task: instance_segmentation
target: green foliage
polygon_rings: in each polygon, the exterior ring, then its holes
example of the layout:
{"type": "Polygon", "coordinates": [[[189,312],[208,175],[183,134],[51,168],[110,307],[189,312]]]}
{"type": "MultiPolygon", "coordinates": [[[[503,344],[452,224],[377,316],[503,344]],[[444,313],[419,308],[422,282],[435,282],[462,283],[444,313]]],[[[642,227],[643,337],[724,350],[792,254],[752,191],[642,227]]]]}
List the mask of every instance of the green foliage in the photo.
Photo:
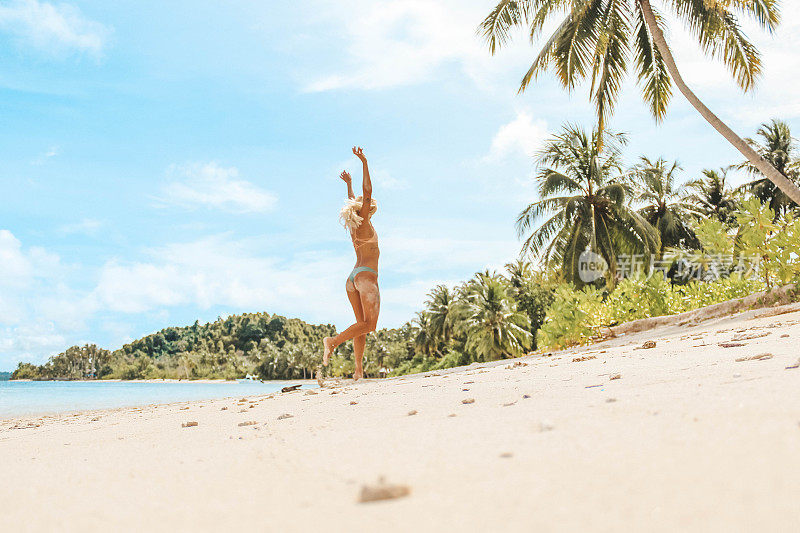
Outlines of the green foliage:
{"type": "Polygon", "coordinates": [[[588,286],[583,290],[576,289],[573,285],[561,285],[554,291],[554,300],[546,315],[544,322],[538,333],[539,346],[556,349],[578,344],[594,336],[593,319],[597,315],[602,304],[602,296],[596,288],[588,286]]]}
{"type": "Polygon", "coordinates": [[[620,282],[612,294],[605,294],[592,287],[577,290],[574,286],[564,285],[555,290],[555,299],[539,332],[539,345],[552,350],[584,343],[599,336],[606,327],[633,320],[679,313],[738,298],[763,290],[765,286],[760,280],[735,274],[712,282],[694,281],[686,285],[672,285],[661,275],[626,279],[620,282]]]}
{"type": "Polygon", "coordinates": [[[701,244],[702,250],[708,255],[731,254],[733,247],[733,238],[728,232],[728,227],[719,220],[715,218],[708,218],[700,221],[696,227],[695,232],[701,244]]]}
{"type": "Polygon", "coordinates": [[[81,346],[73,346],[61,353],[52,357],[43,366],[37,366],[26,363],[20,363],[12,375],[12,379],[94,379],[102,376],[102,372],[106,371],[109,362],[111,358],[111,352],[92,344],[81,346]]]}
{"type": "Polygon", "coordinates": [[[743,257],[760,259],[759,270],[767,287],[777,284],[783,285],[800,278],[800,221],[794,219],[791,213],[787,211],[783,216],[777,217],[774,211],[766,204],[761,204],[755,197],[742,203],[742,210],[737,216],[740,229],[736,239],[736,251],[743,257]]]}

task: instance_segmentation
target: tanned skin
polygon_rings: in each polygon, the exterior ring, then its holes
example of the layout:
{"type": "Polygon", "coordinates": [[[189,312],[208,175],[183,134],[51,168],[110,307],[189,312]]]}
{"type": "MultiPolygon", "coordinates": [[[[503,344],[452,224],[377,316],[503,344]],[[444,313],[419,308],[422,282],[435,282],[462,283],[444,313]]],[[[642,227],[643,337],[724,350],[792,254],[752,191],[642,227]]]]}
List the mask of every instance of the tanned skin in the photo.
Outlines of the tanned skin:
{"type": "MultiPolygon", "coordinates": [[[[356,322],[336,336],[323,339],[324,350],[323,363],[327,367],[331,355],[336,346],[352,339],[355,361],[354,381],[363,378],[363,356],[367,334],[376,329],[380,308],[380,297],[377,274],[368,271],[358,272],[353,281],[347,280],[346,291],[355,315],[356,322]]],[[[361,147],[353,147],[352,152],[362,161],[363,181],[362,179],[363,203],[359,214],[363,219],[361,224],[351,235],[356,255],[356,267],[365,266],[378,271],[379,249],[375,230],[371,223],[370,213],[372,194],[372,189],[367,160],[361,147]]],[[[348,198],[354,198],[350,175],[345,170],[339,177],[347,184],[348,198]]]]}

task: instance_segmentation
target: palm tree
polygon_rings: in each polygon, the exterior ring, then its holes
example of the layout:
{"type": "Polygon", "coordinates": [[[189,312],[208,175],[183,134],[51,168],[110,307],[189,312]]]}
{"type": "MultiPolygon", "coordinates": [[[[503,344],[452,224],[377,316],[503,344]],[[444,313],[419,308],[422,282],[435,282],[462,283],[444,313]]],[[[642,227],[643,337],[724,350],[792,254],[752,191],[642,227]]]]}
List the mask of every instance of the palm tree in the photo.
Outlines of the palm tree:
{"type": "Polygon", "coordinates": [[[430,315],[424,311],[418,311],[416,317],[412,320],[414,335],[414,346],[416,351],[429,356],[433,354],[437,348],[438,344],[431,325],[430,315]]]}
{"type": "Polygon", "coordinates": [[[533,276],[533,265],[528,261],[518,259],[517,261],[504,265],[509,275],[509,281],[515,293],[519,294],[524,288],[528,282],[533,276]]]}
{"type": "Polygon", "coordinates": [[[694,192],[686,199],[695,206],[695,214],[700,217],[713,217],[726,224],[731,225],[735,223],[735,212],[738,205],[736,191],[730,188],[727,183],[727,168],[720,168],[719,170],[707,169],[702,170],[703,178],[686,183],[687,188],[694,192]]]}
{"type": "MultiPolygon", "coordinates": [[[[800,162],[795,156],[797,149],[788,124],[778,119],[773,119],[768,123],[763,123],[756,133],[762,140],[761,144],[756,140],[749,138],[745,139],[757,152],[777,170],[796,184],[800,175],[800,162]]],[[[787,194],[777,188],[753,165],[748,160],[736,166],[757,178],[739,188],[752,192],[762,203],[767,203],[778,217],[790,210],[797,208],[798,203],[792,201],[787,194]]]]}
{"type": "Polygon", "coordinates": [[[446,345],[451,339],[453,330],[454,310],[456,302],[455,294],[446,285],[438,285],[428,294],[428,298],[425,304],[432,335],[436,340],[438,345],[446,345]]]}
{"type": "MultiPolygon", "coordinates": [[[[665,116],[674,83],[695,109],[759,171],[792,199],[800,205],[800,189],[776,169],[704,105],[683,80],[664,36],[666,19],[651,6],[650,0],[501,0],[481,24],[480,29],[493,55],[510,37],[510,29],[519,26],[526,27],[532,40],[538,36],[547,22],[559,12],[567,11],[566,16],[544,45],[522,80],[520,93],[543,71],[552,68],[563,86],[570,91],[591,74],[590,97],[594,102],[601,131],[612,113],[624,78],[630,68],[634,69],[643,96],[657,122],[665,116]]],[[[737,17],[753,18],[760,27],[772,32],[779,23],[779,0],[672,0],[665,3],[677,18],[683,21],[708,56],[720,59],[730,71],[738,85],[745,91],[752,89],[761,70],[761,55],[742,31],[737,17]]]]}
{"type": "Polygon", "coordinates": [[[613,284],[617,269],[617,256],[621,253],[639,253],[654,254],[660,247],[658,233],[644,218],[626,205],[629,186],[620,179],[621,167],[621,147],[625,142],[624,135],[596,131],[590,136],[575,126],[567,125],[562,133],[550,138],[537,156],[540,201],[529,205],[518,216],[516,224],[519,237],[527,235],[521,252],[538,254],[547,266],[560,266],[565,280],[582,285],[578,275],[578,258],[585,249],[590,248],[603,257],[609,266],[608,281],[613,284]],[[537,229],[530,231],[536,221],[544,217],[548,217],[537,229]],[[605,147],[601,153],[599,148],[602,143],[605,147]]]}
{"type": "Polygon", "coordinates": [[[482,361],[493,360],[522,355],[530,347],[531,337],[528,318],[524,313],[517,310],[514,301],[510,296],[505,281],[500,276],[479,274],[464,287],[464,296],[459,305],[459,316],[458,327],[466,338],[466,350],[482,361]]]}
{"type": "Polygon", "coordinates": [[[687,223],[692,210],[687,200],[688,194],[684,185],[676,184],[676,174],[682,169],[677,162],[669,162],[662,158],[653,161],[642,155],[639,163],[632,168],[629,176],[636,194],[634,200],[644,206],[637,211],[659,232],[661,245],[658,254],[658,259],[662,259],[666,247],[682,246],[692,248],[698,248],[700,244],[691,228],[687,223]]]}

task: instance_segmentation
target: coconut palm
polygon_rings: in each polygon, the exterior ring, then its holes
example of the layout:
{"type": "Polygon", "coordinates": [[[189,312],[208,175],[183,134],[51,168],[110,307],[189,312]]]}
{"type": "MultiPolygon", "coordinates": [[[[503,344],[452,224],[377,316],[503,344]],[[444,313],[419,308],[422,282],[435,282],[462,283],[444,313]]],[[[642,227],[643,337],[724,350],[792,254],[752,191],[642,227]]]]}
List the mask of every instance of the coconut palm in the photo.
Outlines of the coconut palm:
{"type": "MultiPolygon", "coordinates": [[[[768,123],[763,123],[756,133],[761,137],[761,142],[750,138],[746,140],[756,151],[778,171],[796,184],[800,175],[800,161],[796,158],[797,149],[788,124],[778,119],[773,119],[768,123]]],[[[756,178],[740,187],[741,189],[748,190],[763,203],[767,203],[778,217],[790,210],[797,208],[798,204],[790,199],[788,195],[779,189],[770,181],[753,165],[748,160],[736,166],[756,178]]]]}
{"type": "Polygon", "coordinates": [[[626,204],[629,187],[621,178],[621,147],[625,142],[624,135],[594,130],[591,136],[575,126],[567,125],[561,133],[551,138],[537,155],[539,194],[541,200],[529,205],[519,214],[516,224],[518,235],[525,238],[521,252],[537,254],[547,266],[560,267],[564,278],[578,285],[582,284],[578,274],[579,255],[588,248],[602,256],[608,265],[608,282],[613,283],[617,269],[617,256],[622,253],[654,254],[660,247],[658,233],[645,219],[626,204]],[[544,218],[544,222],[536,229],[531,231],[535,223],[544,218]],[[601,153],[601,144],[605,147],[601,153]]]}
{"type": "MultiPolygon", "coordinates": [[[[543,46],[522,80],[519,91],[523,92],[542,71],[552,68],[561,84],[570,91],[587,77],[591,78],[590,97],[594,103],[601,131],[613,111],[625,76],[632,68],[641,87],[643,97],[657,122],[664,118],[672,92],[673,82],[696,110],[758,170],[796,202],[800,204],[800,189],[777,170],[705,106],[686,84],[681,76],[664,35],[667,20],[646,0],[501,0],[481,24],[480,29],[492,53],[510,39],[510,31],[517,26],[526,27],[532,41],[539,36],[544,26],[559,13],[566,11],[566,16],[543,46]]],[[[739,17],[753,19],[760,27],[772,32],[779,23],[779,0],[671,0],[663,4],[690,30],[707,56],[720,59],[744,91],[752,89],[761,70],[761,55],[740,28],[739,17]]]]}
{"type": "Polygon", "coordinates": [[[495,275],[478,274],[475,278],[465,285],[458,310],[458,328],[466,339],[465,349],[482,361],[493,360],[522,355],[530,347],[531,337],[528,317],[522,312],[518,311],[504,279],[495,275]]]}
{"type": "Polygon", "coordinates": [[[435,352],[438,346],[438,343],[432,328],[430,315],[424,311],[418,311],[412,322],[413,325],[414,345],[416,351],[429,356],[435,352]]]}
{"type": "Polygon", "coordinates": [[[737,193],[727,183],[727,168],[720,168],[719,170],[707,169],[702,170],[703,177],[686,183],[687,188],[694,192],[686,199],[694,206],[696,214],[701,217],[713,217],[726,224],[731,225],[735,223],[735,212],[738,206],[737,193]]]}
{"type": "Polygon", "coordinates": [[[533,276],[534,274],[533,266],[531,262],[520,259],[506,264],[505,268],[508,273],[508,279],[515,293],[519,293],[533,276]]]}
{"type": "Polygon", "coordinates": [[[432,334],[439,345],[446,345],[449,341],[452,335],[453,330],[454,310],[456,302],[455,294],[446,285],[438,285],[428,294],[428,298],[425,303],[426,309],[432,334]]]}
{"type": "Polygon", "coordinates": [[[676,183],[676,175],[682,169],[677,162],[669,162],[662,158],[653,161],[642,155],[638,164],[634,166],[628,176],[635,191],[634,201],[643,205],[638,211],[659,233],[661,245],[658,254],[658,259],[662,259],[666,247],[681,246],[691,248],[698,248],[700,244],[688,223],[692,208],[687,200],[688,194],[685,185],[676,183]]]}

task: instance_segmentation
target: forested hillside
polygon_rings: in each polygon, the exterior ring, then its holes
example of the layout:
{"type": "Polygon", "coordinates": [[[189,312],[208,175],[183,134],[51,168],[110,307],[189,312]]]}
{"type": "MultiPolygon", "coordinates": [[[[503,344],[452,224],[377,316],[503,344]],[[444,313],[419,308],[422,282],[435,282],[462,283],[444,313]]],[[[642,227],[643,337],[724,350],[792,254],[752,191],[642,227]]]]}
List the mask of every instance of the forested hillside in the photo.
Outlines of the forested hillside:
{"type": "MultiPolygon", "coordinates": [[[[170,327],[132,342],[113,352],[93,345],[74,346],[51,358],[42,366],[21,363],[13,375],[13,379],[130,379],[177,378],[188,379],[217,378],[236,379],[251,374],[266,379],[310,378],[321,359],[321,338],[336,333],[333,325],[311,325],[299,319],[291,319],[267,313],[253,313],[233,316],[202,325],[197,322],[188,327],[170,327]]],[[[382,365],[389,363],[387,355],[390,350],[401,357],[406,348],[403,334],[398,330],[381,330],[371,338],[367,348],[368,374],[377,375],[382,365]]],[[[352,372],[349,348],[342,347],[333,361],[333,370],[338,373],[352,372]]]]}

